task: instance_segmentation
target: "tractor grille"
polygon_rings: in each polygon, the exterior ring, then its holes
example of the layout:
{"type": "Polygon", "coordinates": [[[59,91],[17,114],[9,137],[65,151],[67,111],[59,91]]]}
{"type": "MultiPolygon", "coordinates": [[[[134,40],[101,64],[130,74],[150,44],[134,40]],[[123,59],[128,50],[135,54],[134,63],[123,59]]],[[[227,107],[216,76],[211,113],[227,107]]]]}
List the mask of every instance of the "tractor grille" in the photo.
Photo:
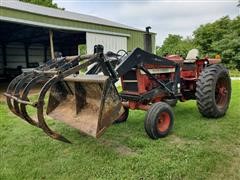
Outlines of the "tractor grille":
{"type": "Polygon", "coordinates": [[[123,76],[123,80],[137,80],[136,73],[136,71],[132,70],[128,72],[124,75],[123,76]]]}
{"type": "Polygon", "coordinates": [[[196,68],[196,64],[194,63],[184,63],[182,68],[184,71],[195,70],[196,68]]]}
{"type": "Polygon", "coordinates": [[[124,89],[122,90],[127,91],[132,91],[137,92],[138,90],[138,86],[137,82],[135,83],[136,82],[129,83],[131,82],[127,83],[124,83],[124,89]]]}
{"type": "Polygon", "coordinates": [[[128,72],[122,77],[122,81],[123,85],[122,83],[123,89],[125,91],[130,91],[137,92],[138,90],[138,84],[136,75],[136,71],[132,71],[134,70],[128,72]]]}

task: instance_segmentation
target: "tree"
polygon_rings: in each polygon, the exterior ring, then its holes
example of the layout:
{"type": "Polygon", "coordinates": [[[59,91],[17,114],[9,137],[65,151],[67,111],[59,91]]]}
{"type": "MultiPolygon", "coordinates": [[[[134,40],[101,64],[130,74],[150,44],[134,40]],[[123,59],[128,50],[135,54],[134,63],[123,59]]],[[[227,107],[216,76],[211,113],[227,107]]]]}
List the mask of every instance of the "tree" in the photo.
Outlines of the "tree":
{"type": "Polygon", "coordinates": [[[167,38],[164,41],[162,46],[161,47],[157,47],[157,54],[161,56],[165,56],[167,54],[177,54],[181,55],[185,57],[190,49],[194,48],[193,40],[189,37],[185,39],[183,39],[183,37],[179,35],[177,35],[169,34],[167,38]]]}
{"type": "Polygon", "coordinates": [[[19,1],[30,3],[39,5],[47,7],[55,8],[64,10],[64,8],[59,8],[57,4],[55,2],[54,4],[52,0],[21,0],[19,1]]]}
{"type": "Polygon", "coordinates": [[[213,57],[217,54],[221,55],[222,62],[230,68],[234,68],[237,67],[240,71],[240,16],[230,20],[229,16],[225,16],[214,22],[202,25],[193,32],[193,39],[189,38],[184,39],[178,35],[169,35],[164,41],[162,46],[157,48],[157,54],[161,56],[165,55],[166,53],[171,54],[179,54],[185,56],[190,49],[194,48],[198,48],[200,51],[200,56],[202,57],[206,56],[213,57]]]}
{"type": "Polygon", "coordinates": [[[181,41],[182,37],[178,35],[175,35],[169,34],[167,38],[164,41],[162,46],[158,49],[157,48],[157,53],[160,55],[169,54],[173,54],[175,53],[177,49],[176,47],[180,41],[181,41]]]}
{"type": "Polygon", "coordinates": [[[225,34],[228,34],[230,27],[231,21],[229,17],[227,16],[224,17],[218,20],[213,23],[209,23],[205,25],[202,25],[197,29],[193,32],[194,36],[194,42],[200,49],[203,55],[208,54],[212,55],[212,54],[216,53],[212,46],[212,43],[218,41],[222,39],[225,34]]]}
{"type": "Polygon", "coordinates": [[[220,54],[224,63],[228,65],[230,67],[236,67],[234,66],[240,67],[240,18],[239,16],[232,20],[227,16],[224,17],[212,23],[209,23],[205,25],[201,25],[199,28],[194,31],[194,41],[195,43],[199,48],[202,53],[202,54],[207,55],[206,54],[213,57],[217,54],[220,54]]]}

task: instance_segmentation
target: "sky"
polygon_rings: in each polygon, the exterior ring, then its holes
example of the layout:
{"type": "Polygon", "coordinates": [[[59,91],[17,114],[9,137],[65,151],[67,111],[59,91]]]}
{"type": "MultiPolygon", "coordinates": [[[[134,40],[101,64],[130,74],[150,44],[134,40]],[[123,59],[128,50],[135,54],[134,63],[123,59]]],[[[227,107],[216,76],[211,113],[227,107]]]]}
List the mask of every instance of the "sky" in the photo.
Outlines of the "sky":
{"type": "Polygon", "coordinates": [[[99,17],[121,23],[126,25],[144,30],[146,26],[152,26],[152,31],[157,33],[156,41],[156,45],[161,45],[168,34],[177,34],[183,36],[183,37],[192,36],[193,31],[201,25],[214,21],[224,16],[228,15],[232,18],[236,17],[240,12],[239,8],[237,8],[238,0],[53,0],[60,7],[64,7],[65,10],[99,17]]]}

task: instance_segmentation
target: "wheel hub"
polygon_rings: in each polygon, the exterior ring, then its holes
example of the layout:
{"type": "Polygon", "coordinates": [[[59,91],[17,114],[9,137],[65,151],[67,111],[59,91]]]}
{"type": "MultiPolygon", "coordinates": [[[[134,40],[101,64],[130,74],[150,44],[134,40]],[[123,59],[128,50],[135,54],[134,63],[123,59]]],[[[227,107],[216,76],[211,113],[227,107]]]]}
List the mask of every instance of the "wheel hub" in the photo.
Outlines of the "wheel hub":
{"type": "Polygon", "coordinates": [[[165,131],[169,128],[170,124],[170,117],[168,113],[166,112],[162,112],[160,115],[158,122],[158,129],[160,132],[164,132],[165,131]]]}
{"type": "Polygon", "coordinates": [[[228,96],[228,88],[227,81],[223,78],[222,78],[218,80],[216,87],[215,95],[215,99],[216,103],[219,108],[223,108],[227,102],[228,96]]]}

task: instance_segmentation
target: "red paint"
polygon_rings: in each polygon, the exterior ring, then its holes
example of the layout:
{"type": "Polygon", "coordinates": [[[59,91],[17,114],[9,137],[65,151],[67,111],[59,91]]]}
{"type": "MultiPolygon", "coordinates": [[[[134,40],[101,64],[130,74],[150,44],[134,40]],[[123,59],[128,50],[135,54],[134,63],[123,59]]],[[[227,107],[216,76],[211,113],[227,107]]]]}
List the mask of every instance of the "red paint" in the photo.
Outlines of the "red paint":
{"type": "MultiPolygon", "coordinates": [[[[211,59],[205,58],[200,60],[196,60],[195,63],[191,64],[193,68],[186,69],[182,68],[184,67],[184,63],[183,58],[177,55],[168,55],[166,58],[169,60],[173,61],[180,64],[181,70],[180,74],[181,80],[181,93],[185,90],[195,91],[196,87],[196,82],[199,77],[200,74],[206,64],[206,63],[211,64],[219,63],[222,60],[218,59],[211,59]]],[[[126,94],[136,95],[140,95],[145,93],[159,86],[154,80],[150,78],[144,73],[139,69],[135,69],[137,84],[137,91],[130,91],[126,89],[126,86],[123,77],[121,79],[122,86],[123,88],[123,92],[126,94]]],[[[142,103],[137,102],[133,101],[129,101],[127,105],[123,105],[131,109],[139,109],[146,110],[148,109],[150,104],[152,103],[159,102],[166,98],[167,94],[161,92],[158,96],[151,99],[146,102],[142,103]]],[[[173,80],[174,80],[174,72],[169,72],[171,73],[154,73],[153,75],[158,79],[162,81],[173,80]]],[[[150,71],[153,69],[176,68],[175,67],[171,66],[164,66],[153,64],[145,64],[144,67],[150,71]]],[[[181,97],[179,97],[181,101],[184,101],[190,98],[184,97],[183,93],[181,97]]]]}
{"type": "Polygon", "coordinates": [[[160,115],[157,126],[159,131],[162,132],[164,132],[169,128],[170,124],[170,117],[169,113],[165,112],[162,112],[160,115]]]}

